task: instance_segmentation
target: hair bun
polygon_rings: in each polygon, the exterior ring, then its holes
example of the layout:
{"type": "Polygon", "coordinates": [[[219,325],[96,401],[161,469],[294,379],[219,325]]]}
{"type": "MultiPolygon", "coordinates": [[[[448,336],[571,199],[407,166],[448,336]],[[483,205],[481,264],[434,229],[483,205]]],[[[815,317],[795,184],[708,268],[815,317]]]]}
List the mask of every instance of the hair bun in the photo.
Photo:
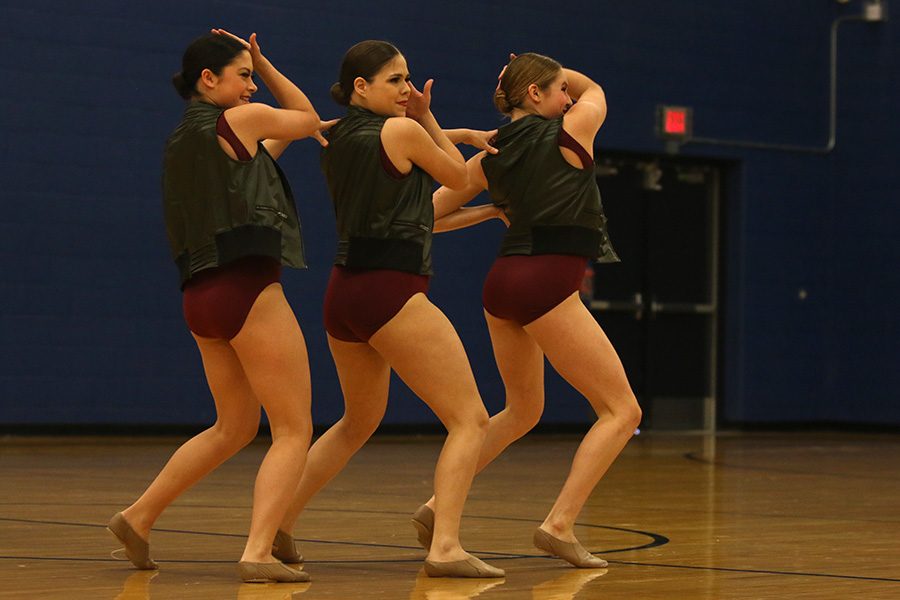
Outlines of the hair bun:
{"type": "Polygon", "coordinates": [[[345,106],[349,105],[349,97],[344,90],[339,81],[331,85],[330,92],[331,96],[334,101],[340,105],[345,106]]]}
{"type": "Polygon", "coordinates": [[[191,95],[191,90],[188,84],[183,72],[180,71],[172,77],[172,82],[178,94],[184,99],[189,99],[191,95]]]}
{"type": "Polygon", "coordinates": [[[494,105],[501,113],[506,114],[511,113],[514,107],[507,97],[506,92],[498,87],[495,91],[493,98],[494,105]]]}

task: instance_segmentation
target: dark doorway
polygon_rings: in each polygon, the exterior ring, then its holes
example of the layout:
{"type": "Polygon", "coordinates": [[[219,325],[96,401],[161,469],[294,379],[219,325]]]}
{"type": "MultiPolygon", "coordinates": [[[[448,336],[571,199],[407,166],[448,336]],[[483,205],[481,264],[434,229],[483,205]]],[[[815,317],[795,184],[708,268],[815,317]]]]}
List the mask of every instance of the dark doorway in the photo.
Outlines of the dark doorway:
{"type": "Polygon", "coordinates": [[[597,160],[598,179],[609,224],[610,235],[622,263],[596,265],[591,309],[619,353],[644,413],[642,428],[660,430],[714,430],[716,421],[716,388],[719,258],[719,210],[721,199],[721,167],[684,158],[664,156],[605,155],[597,160]]]}

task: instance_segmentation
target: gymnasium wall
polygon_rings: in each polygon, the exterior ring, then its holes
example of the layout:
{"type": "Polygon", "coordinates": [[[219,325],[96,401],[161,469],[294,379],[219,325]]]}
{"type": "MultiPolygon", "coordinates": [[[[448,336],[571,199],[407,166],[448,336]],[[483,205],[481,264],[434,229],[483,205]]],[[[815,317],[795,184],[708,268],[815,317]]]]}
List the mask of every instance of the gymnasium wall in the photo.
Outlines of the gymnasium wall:
{"type": "MultiPolygon", "coordinates": [[[[695,132],[699,136],[815,146],[824,145],[827,129],[829,27],[835,16],[861,12],[858,0],[844,6],[828,0],[574,1],[563,5],[532,1],[451,0],[439,3],[396,1],[387,8],[356,0],[299,3],[293,0],[155,2],[0,0],[0,103],[0,173],[0,425],[29,424],[201,424],[215,418],[196,348],[181,318],[177,273],[168,254],[161,214],[160,169],[163,140],[181,117],[182,104],[169,83],[187,43],[214,25],[245,35],[257,30],[264,53],[308,94],[324,118],[341,114],[327,94],[345,49],[360,39],[381,38],[395,42],[406,54],[415,83],[435,77],[433,110],[444,127],[494,128],[501,122],[489,99],[508,52],[540,51],[596,78],[608,94],[609,118],[598,139],[598,151],[663,152],[653,132],[655,106],[661,102],[687,104],[695,109],[695,132]]],[[[900,296],[900,208],[896,159],[900,147],[897,20],[882,23],[846,23],[840,31],[837,147],[825,155],[694,145],[684,147],[683,154],[735,161],[727,174],[722,399],[726,423],[900,423],[900,343],[896,310],[900,296]]],[[[339,418],[343,404],[321,323],[321,302],[335,244],[332,208],[319,170],[317,144],[308,140],[295,143],[280,161],[297,195],[311,269],[284,272],[284,288],[306,335],[312,368],[314,421],[326,425],[339,418]]],[[[503,226],[494,223],[436,237],[431,295],[459,330],[490,412],[503,407],[503,396],[480,309],[480,286],[498,246],[503,226]]],[[[588,405],[549,371],[545,423],[572,423],[589,419],[588,405]]],[[[386,423],[431,424],[435,417],[395,380],[386,423]]],[[[890,0],[889,15],[900,19],[900,2],[890,0]]]]}

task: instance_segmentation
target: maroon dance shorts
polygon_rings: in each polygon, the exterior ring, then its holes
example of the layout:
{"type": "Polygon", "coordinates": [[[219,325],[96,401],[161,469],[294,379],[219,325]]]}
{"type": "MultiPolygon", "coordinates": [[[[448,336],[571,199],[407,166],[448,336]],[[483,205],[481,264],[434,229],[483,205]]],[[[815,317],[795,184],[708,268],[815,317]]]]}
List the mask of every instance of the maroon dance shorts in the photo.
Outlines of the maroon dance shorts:
{"type": "Polygon", "coordinates": [[[270,257],[252,256],[238,259],[223,266],[203,270],[195,274],[186,282],[183,292],[183,310],[186,322],[193,333],[200,337],[230,340],[239,333],[257,297],[269,285],[280,281],[280,262],[270,257]]]}
{"type": "Polygon", "coordinates": [[[332,269],[324,301],[324,325],[328,334],[339,340],[349,342],[365,342],[397,314],[415,293],[428,293],[429,276],[388,269],[357,269],[336,265],[332,269]]]}
{"type": "Polygon", "coordinates": [[[571,295],[579,290],[585,273],[587,259],[583,256],[549,254],[545,255],[511,255],[497,258],[488,274],[483,287],[483,305],[486,311],[495,317],[512,321],[524,326],[544,315],[571,295]]]}

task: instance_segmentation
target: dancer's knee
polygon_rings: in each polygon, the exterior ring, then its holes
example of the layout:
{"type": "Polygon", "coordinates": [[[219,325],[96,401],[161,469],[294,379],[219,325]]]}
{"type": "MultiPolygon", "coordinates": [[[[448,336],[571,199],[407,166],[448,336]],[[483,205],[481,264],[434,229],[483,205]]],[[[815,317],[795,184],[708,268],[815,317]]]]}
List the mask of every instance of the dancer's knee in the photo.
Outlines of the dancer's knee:
{"type": "Polygon", "coordinates": [[[482,437],[486,435],[489,425],[489,415],[479,399],[477,409],[473,409],[472,413],[470,416],[471,422],[474,427],[482,437]]]}
{"type": "Polygon", "coordinates": [[[516,401],[515,397],[507,396],[507,407],[504,409],[515,433],[519,437],[523,436],[536,426],[542,416],[544,405],[543,398],[536,399],[531,398],[526,401],[516,401]]]}
{"type": "Polygon", "coordinates": [[[338,427],[346,445],[356,450],[362,447],[371,436],[373,435],[380,423],[380,419],[368,419],[350,418],[345,414],[335,426],[338,427]]]}
{"type": "Polygon", "coordinates": [[[259,428],[259,418],[255,420],[237,420],[224,422],[220,420],[209,430],[215,435],[217,444],[230,450],[236,452],[249,444],[256,438],[259,428]]]}
{"type": "Polygon", "coordinates": [[[621,424],[622,429],[628,433],[632,433],[639,427],[642,417],[642,411],[634,395],[630,393],[628,398],[621,402],[621,406],[613,414],[621,424]]]}
{"type": "Polygon", "coordinates": [[[611,422],[615,423],[616,427],[624,434],[631,434],[639,427],[642,417],[642,411],[633,393],[629,390],[624,397],[616,398],[615,401],[608,401],[593,403],[596,410],[599,422],[607,423],[611,422]]]}
{"type": "Polygon", "coordinates": [[[453,415],[453,420],[444,423],[450,433],[458,432],[474,436],[482,440],[486,436],[489,424],[489,417],[487,412],[479,398],[478,403],[473,403],[471,406],[459,411],[453,415]]]}
{"type": "Polygon", "coordinates": [[[310,443],[312,435],[312,422],[308,419],[291,419],[287,422],[273,423],[270,416],[270,425],[272,440],[274,442],[281,440],[289,440],[302,446],[308,447],[310,443]]]}

